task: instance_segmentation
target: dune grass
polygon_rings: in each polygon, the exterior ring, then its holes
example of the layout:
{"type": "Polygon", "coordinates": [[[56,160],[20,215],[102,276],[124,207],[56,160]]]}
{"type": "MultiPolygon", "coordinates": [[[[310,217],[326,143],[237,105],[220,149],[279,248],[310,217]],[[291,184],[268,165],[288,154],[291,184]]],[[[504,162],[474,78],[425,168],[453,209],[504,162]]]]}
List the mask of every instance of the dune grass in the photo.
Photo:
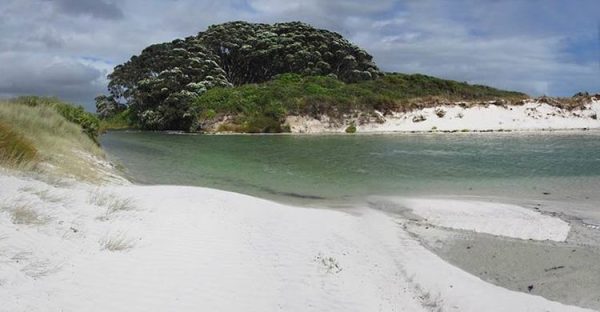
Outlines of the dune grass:
{"type": "Polygon", "coordinates": [[[21,96],[8,101],[24,105],[36,107],[41,106],[52,107],[54,110],[68,121],[79,125],[84,133],[95,142],[98,143],[98,139],[100,123],[97,117],[93,114],[85,111],[83,107],[61,101],[61,100],[55,97],[29,96],[21,96]]]}
{"type": "Polygon", "coordinates": [[[4,204],[0,205],[0,211],[6,211],[10,216],[11,221],[15,224],[38,225],[42,225],[47,223],[51,219],[48,217],[40,214],[34,209],[30,203],[21,200],[11,205],[4,204]]]}
{"type": "Polygon", "coordinates": [[[36,163],[37,157],[37,151],[31,142],[11,129],[10,127],[2,122],[0,122],[0,164],[6,165],[12,167],[30,166],[36,163]]]}
{"type": "Polygon", "coordinates": [[[130,198],[123,198],[116,194],[107,192],[99,191],[101,190],[97,189],[90,192],[87,200],[89,204],[92,204],[105,209],[104,214],[98,217],[98,219],[104,221],[109,220],[112,215],[119,212],[135,210],[136,209],[134,200],[130,198]]]}
{"type": "Polygon", "coordinates": [[[113,252],[124,251],[133,248],[135,245],[133,239],[127,238],[124,234],[120,233],[119,234],[108,237],[104,239],[99,242],[102,250],[107,250],[113,252]]]}
{"type": "Polygon", "coordinates": [[[46,172],[50,171],[61,176],[68,176],[83,179],[89,181],[97,181],[98,174],[93,158],[103,158],[104,154],[101,149],[79,124],[69,121],[57,111],[53,105],[28,105],[13,101],[0,101],[0,159],[4,159],[3,166],[17,165],[24,166],[37,171],[46,172]],[[85,154],[93,157],[84,157],[85,154]]]}

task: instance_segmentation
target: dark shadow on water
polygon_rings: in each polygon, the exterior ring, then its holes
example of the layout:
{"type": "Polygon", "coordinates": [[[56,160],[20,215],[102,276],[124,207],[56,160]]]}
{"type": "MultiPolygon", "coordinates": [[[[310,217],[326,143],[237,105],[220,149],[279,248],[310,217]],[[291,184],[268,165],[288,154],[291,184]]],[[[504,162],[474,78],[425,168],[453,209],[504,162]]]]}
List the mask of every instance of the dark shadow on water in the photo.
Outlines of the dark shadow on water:
{"type": "Polygon", "coordinates": [[[264,187],[260,187],[260,191],[261,190],[267,193],[278,196],[290,197],[303,199],[316,200],[324,200],[327,198],[320,196],[307,194],[303,194],[292,192],[286,192],[276,191],[276,190],[264,187]]]}

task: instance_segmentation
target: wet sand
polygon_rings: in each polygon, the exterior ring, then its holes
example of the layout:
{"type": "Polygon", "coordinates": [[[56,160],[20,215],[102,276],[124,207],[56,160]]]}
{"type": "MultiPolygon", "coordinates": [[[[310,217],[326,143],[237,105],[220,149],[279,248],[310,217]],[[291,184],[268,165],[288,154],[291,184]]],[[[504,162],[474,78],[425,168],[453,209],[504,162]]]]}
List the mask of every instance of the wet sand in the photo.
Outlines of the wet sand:
{"type": "Polygon", "coordinates": [[[556,211],[560,205],[544,205],[554,207],[551,212],[541,210],[542,213],[558,216],[571,224],[571,229],[565,242],[524,240],[444,227],[437,227],[422,221],[415,220],[404,223],[406,229],[416,237],[426,247],[450,263],[490,283],[513,290],[540,296],[562,303],[600,310],[600,229],[591,223],[595,221],[556,211]]]}

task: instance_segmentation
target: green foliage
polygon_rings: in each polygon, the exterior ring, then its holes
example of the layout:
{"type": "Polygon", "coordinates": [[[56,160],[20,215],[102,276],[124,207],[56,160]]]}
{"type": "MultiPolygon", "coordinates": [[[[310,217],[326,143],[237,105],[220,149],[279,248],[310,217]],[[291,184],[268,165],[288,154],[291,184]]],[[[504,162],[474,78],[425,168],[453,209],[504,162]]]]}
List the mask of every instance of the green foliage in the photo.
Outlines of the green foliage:
{"type": "Polygon", "coordinates": [[[350,134],[355,133],[356,133],[357,129],[355,124],[353,123],[351,123],[345,130],[345,132],[350,134]]]}
{"type": "Polygon", "coordinates": [[[369,90],[380,93],[384,96],[389,96],[407,98],[420,98],[430,96],[441,96],[451,100],[486,100],[502,98],[503,99],[522,99],[527,96],[522,93],[501,90],[486,86],[478,85],[472,85],[462,82],[437,78],[420,74],[412,74],[390,73],[376,83],[366,82],[366,85],[369,90]]]}
{"type": "MultiPolygon", "coordinates": [[[[127,63],[117,66],[109,76],[110,81],[108,87],[111,94],[110,100],[122,99],[126,102],[130,110],[133,123],[144,129],[158,130],[175,129],[188,129],[192,120],[189,111],[189,107],[192,100],[203,93],[208,89],[217,86],[223,87],[231,85],[225,76],[225,71],[218,65],[216,57],[204,47],[196,37],[189,37],[184,40],[178,39],[168,43],[156,44],[148,47],[138,56],[133,56],[127,63]]],[[[104,98],[100,98],[100,103],[104,105],[104,98]]]]}
{"type": "Polygon", "coordinates": [[[31,142],[11,129],[7,124],[0,122],[0,163],[11,166],[17,166],[33,162],[36,159],[37,151],[31,142]]]}
{"type": "Polygon", "coordinates": [[[85,111],[83,107],[70,104],[53,97],[23,96],[11,100],[11,102],[35,107],[38,106],[46,106],[51,107],[69,121],[79,125],[84,133],[95,142],[98,143],[99,127],[99,121],[97,117],[90,113],[85,111]]]}
{"type": "MultiPolygon", "coordinates": [[[[319,29],[297,22],[270,25],[241,22],[232,22],[213,26],[195,36],[146,47],[139,56],[133,56],[128,62],[117,66],[109,76],[109,90],[112,95],[97,97],[98,114],[102,118],[108,118],[120,110],[118,101],[124,101],[130,109],[133,123],[144,129],[161,130],[188,130],[194,121],[191,109],[192,102],[211,88],[265,82],[282,73],[296,73],[304,75],[331,75],[345,81],[351,82],[374,79],[381,75],[369,54],[355,46],[336,33],[319,29]]],[[[265,126],[259,115],[254,117],[257,125],[265,126]]]]}
{"type": "MultiPolygon", "coordinates": [[[[390,74],[376,80],[363,81],[356,83],[345,83],[329,76],[303,76],[296,74],[283,74],[270,81],[260,84],[250,84],[232,88],[213,88],[197,98],[192,106],[192,114],[198,118],[192,130],[205,130],[206,126],[211,124],[213,119],[225,116],[236,116],[234,122],[241,126],[236,128],[238,131],[255,132],[261,129],[271,131],[283,131],[282,126],[276,128],[275,124],[281,125],[287,115],[307,115],[317,118],[324,114],[334,118],[356,111],[367,112],[377,110],[385,113],[396,111],[413,109],[415,105],[427,105],[427,97],[439,97],[448,101],[471,100],[519,99],[524,98],[524,94],[500,90],[484,86],[472,85],[421,75],[390,74]]],[[[433,99],[431,104],[438,104],[433,99]]]]}
{"type": "Polygon", "coordinates": [[[65,103],[60,104],[55,104],[54,107],[61,116],[65,117],[69,121],[79,125],[82,127],[84,133],[89,137],[95,142],[98,143],[99,125],[99,120],[93,115],[85,111],[81,106],[76,107],[65,103]]]}
{"type": "Polygon", "coordinates": [[[101,120],[105,119],[109,119],[113,117],[128,108],[123,104],[119,103],[115,100],[113,96],[100,95],[95,98],[95,103],[97,115],[101,120]]]}
{"type": "Polygon", "coordinates": [[[284,73],[296,73],[306,75],[323,75],[332,74],[345,81],[357,81],[377,78],[381,74],[370,55],[345,39],[339,34],[325,30],[314,28],[307,24],[299,22],[279,23],[271,25],[237,21],[211,26],[204,32],[199,33],[198,37],[205,46],[219,58],[219,63],[226,72],[228,80],[235,85],[268,81],[276,75],[284,73]]]}
{"type": "Polygon", "coordinates": [[[130,110],[126,109],[107,118],[101,119],[100,118],[99,131],[101,134],[109,130],[127,129],[132,127],[133,123],[130,110]]]}
{"type": "Polygon", "coordinates": [[[283,132],[281,122],[280,120],[274,117],[260,114],[254,114],[246,118],[240,130],[245,133],[279,133],[283,132]]]}
{"type": "Polygon", "coordinates": [[[90,181],[96,181],[104,169],[98,164],[98,159],[102,159],[103,153],[99,146],[84,133],[80,125],[69,121],[57,111],[53,105],[39,103],[51,103],[56,100],[26,102],[24,98],[20,101],[14,100],[0,103],[0,123],[3,127],[2,131],[2,149],[0,158],[14,160],[1,165],[18,165],[19,168],[38,171],[44,173],[50,172],[63,176],[77,177],[90,181]],[[37,166],[38,163],[47,164],[44,166],[37,166]],[[18,164],[13,163],[18,158],[18,164]]]}

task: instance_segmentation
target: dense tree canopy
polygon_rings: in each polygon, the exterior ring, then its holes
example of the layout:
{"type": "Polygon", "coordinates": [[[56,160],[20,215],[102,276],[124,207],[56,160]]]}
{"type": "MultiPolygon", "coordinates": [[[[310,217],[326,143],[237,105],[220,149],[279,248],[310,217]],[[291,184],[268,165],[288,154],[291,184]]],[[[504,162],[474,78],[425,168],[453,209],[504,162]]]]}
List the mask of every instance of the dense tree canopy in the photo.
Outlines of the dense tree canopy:
{"type": "Polygon", "coordinates": [[[187,110],[192,99],[200,95],[208,89],[215,86],[232,86],[225,77],[226,73],[216,61],[218,60],[211,52],[207,51],[197,38],[191,37],[184,40],[179,39],[172,42],[152,45],[143,50],[139,56],[133,56],[127,63],[117,66],[109,76],[109,91],[114,99],[123,99],[130,108],[137,123],[143,128],[160,130],[167,129],[184,129],[188,127],[192,119],[187,110]]]}
{"type": "Polygon", "coordinates": [[[97,98],[98,110],[107,117],[113,107],[120,107],[116,102],[124,102],[129,107],[133,120],[142,128],[159,130],[170,129],[188,129],[193,120],[190,109],[191,103],[209,89],[216,87],[223,87],[268,81],[279,74],[292,73],[307,75],[330,75],[346,82],[353,82],[377,78],[381,73],[368,53],[352,44],[337,33],[314,28],[301,22],[281,23],[272,25],[241,22],[231,22],[223,24],[210,26],[206,31],[194,36],[165,43],[152,45],[144,49],[139,56],[133,56],[128,62],[117,66],[109,77],[109,96],[97,98]]]}
{"type": "Polygon", "coordinates": [[[295,73],[311,75],[321,75],[334,74],[340,79],[347,82],[372,79],[380,75],[378,68],[372,61],[372,57],[366,52],[353,45],[338,34],[326,30],[316,29],[306,24],[298,22],[270,24],[252,24],[244,22],[232,22],[223,24],[210,26],[207,31],[199,34],[198,38],[219,58],[221,66],[227,73],[228,80],[235,85],[268,81],[276,75],[284,73],[295,73]]]}

